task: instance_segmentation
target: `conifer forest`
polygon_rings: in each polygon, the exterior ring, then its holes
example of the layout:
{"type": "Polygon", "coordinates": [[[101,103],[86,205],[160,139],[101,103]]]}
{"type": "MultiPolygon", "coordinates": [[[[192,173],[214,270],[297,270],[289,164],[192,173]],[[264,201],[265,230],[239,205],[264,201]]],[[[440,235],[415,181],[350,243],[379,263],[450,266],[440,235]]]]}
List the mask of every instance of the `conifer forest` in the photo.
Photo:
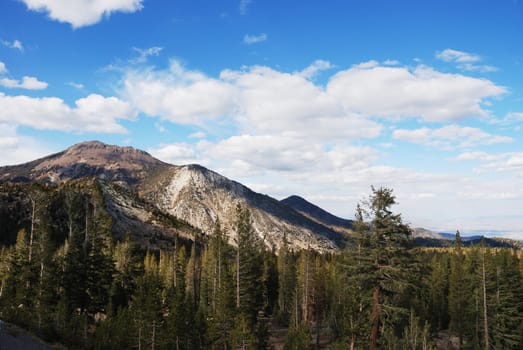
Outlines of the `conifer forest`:
{"type": "Polygon", "coordinates": [[[352,234],[340,252],[321,254],[311,249],[293,250],[286,242],[279,247],[269,247],[254,232],[249,211],[238,205],[233,234],[227,233],[217,222],[211,235],[196,234],[193,240],[174,237],[168,246],[159,247],[138,245],[132,238],[136,231],[116,239],[111,230],[113,223],[99,192],[81,190],[73,186],[56,194],[53,201],[41,194],[51,189],[39,188],[31,190],[31,224],[8,228],[17,232],[16,236],[2,236],[0,255],[0,319],[27,329],[49,343],[73,349],[396,349],[523,349],[523,262],[520,250],[505,248],[492,248],[482,244],[465,248],[457,231],[453,247],[439,248],[416,247],[413,243],[410,228],[394,210],[395,196],[390,188],[373,188],[369,198],[356,207],[352,234]]]}

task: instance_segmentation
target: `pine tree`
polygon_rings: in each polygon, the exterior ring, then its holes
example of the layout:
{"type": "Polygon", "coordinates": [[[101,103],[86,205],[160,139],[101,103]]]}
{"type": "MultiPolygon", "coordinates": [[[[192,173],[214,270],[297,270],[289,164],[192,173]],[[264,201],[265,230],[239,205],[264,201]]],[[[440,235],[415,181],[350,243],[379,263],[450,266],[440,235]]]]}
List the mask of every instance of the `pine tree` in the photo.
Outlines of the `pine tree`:
{"type": "Polygon", "coordinates": [[[430,284],[430,320],[432,325],[439,329],[447,329],[449,320],[448,317],[448,285],[449,263],[447,254],[434,254],[430,263],[431,269],[430,284]]]}
{"type": "Polygon", "coordinates": [[[465,265],[465,260],[466,258],[462,247],[462,243],[459,231],[457,231],[455,240],[453,253],[451,257],[449,281],[449,293],[448,300],[449,304],[450,330],[458,336],[459,347],[462,347],[468,321],[467,312],[470,306],[469,304],[471,295],[469,285],[470,287],[469,279],[466,274],[465,265]]]}
{"type": "Polygon", "coordinates": [[[386,188],[372,189],[373,192],[363,207],[362,213],[367,219],[367,225],[363,225],[361,232],[361,246],[362,252],[357,257],[357,265],[362,275],[363,289],[370,288],[372,292],[371,331],[369,348],[372,350],[378,347],[380,330],[388,320],[391,326],[395,326],[397,313],[405,313],[400,306],[395,304],[393,297],[410,286],[408,276],[410,267],[413,260],[410,249],[411,239],[411,229],[403,223],[400,214],[394,214],[390,209],[396,202],[391,189],[386,188]],[[383,306],[388,308],[387,314],[383,314],[383,306]],[[388,315],[388,319],[384,319],[384,315],[388,315]]]}
{"type": "Polygon", "coordinates": [[[255,323],[258,312],[262,309],[264,288],[262,281],[262,270],[263,264],[261,252],[262,248],[261,243],[252,227],[249,211],[238,206],[237,211],[236,232],[237,236],[236,269],[236,306],[239,311],[247,317],[252,327],[255,323]]]}
{"type": "Polygon", "coordinates": [[[496,287],[494,299],[494,315],[492,321],[492,338],[493,346],[497,349],[517,349],[521,348],[522,341],[521,326],[522,322],[521,317],[523,310],[523,303],[522,299],[523,291],[520,276],[518,272],[518,266],[519,264],[517,256],[508,250],[501,250],[496,255],[497,264],[496,275],[496,287]]]}
{"type": "Polygon", "coordinates": [[[233,321],[235,309],[234,306],[234,289],[233,276],[231,270],[234,259],[234,252],[228,244],[218,221],[212,236],[205,252],[205,258],[202,264],[204,271],[202,281],[202,296],[203,300],[199,306],[207,305],[208,325],[208,332],[209,342],[213,347],[223,349],[230,346],[229,339],[229,335],[234,325],[233,321]]]}
{"type": "Polygon", "coordinates": [[[292,303],[293,291],[295,288],[295,269],[293,256],[289,249],[287,236],[285,236],[278,252],[277,262],[278,266],[278,310],[277,314],[279,322],[285,325],[288,324],[292,310],[292,303]]]}

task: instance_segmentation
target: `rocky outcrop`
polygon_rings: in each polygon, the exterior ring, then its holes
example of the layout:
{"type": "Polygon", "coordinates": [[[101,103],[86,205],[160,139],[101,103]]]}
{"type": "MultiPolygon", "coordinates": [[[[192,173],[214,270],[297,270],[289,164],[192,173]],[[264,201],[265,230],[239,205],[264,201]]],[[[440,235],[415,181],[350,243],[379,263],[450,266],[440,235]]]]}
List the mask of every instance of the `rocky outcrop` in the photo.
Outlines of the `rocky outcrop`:
{"type": "Polygon", "coordinates": [[[236,216],[236,209],[238,205],[250,210],[254,230],[268,246],[278,248],[286,237],[292,246],[296,248],[305,248],[309,247],[321,251],[334,250],[343,239],[342,235],[329,228],[311,220],[273,198],[255,192],[237,182],[228,179],[212,171],[197,165],[174,167],[165,173],[160,186],[147,188],[144,192],[144,197],[157,204],[159,208],[177,217],[182,218],[205,233],[212,233],[218,220],[228,235],[230,242],[234,244],[234,224],[236,216]]]}

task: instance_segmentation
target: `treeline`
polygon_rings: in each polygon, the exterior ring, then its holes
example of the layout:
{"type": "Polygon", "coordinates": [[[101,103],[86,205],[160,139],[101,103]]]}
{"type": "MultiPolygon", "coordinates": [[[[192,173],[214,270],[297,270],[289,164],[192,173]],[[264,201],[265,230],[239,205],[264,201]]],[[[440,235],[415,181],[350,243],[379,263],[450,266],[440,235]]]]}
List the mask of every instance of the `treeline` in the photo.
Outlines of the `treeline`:
{"type": "Polygon", "coordinates": [[[31,330],[50,342],[57,342],[71,348],[108,349],[268,349],[271,329],[287,329],[284,341],[284,349],[312,349],[327,346],[333,349],[435,349],[439,331],[445,331],[452,336],[439,340],[449,349],[523,349],[522,264],[517,251],[483,247],[463,248],[458,232],[454,247],[445,249],[423,249],[413,247],[410,228],[390,208],[396,203],[392,191],[386,188],[374,189],[368,200],[357,207],[352,243],[340,254],[319,254],[309,249],[291,250],[288,237],[279,249],[269,249],[254,232],[248,211],[238,206],[232,246],[218,222],[213,233],[190,242],[174,239],[171,248],[151,251],[138,248],[130,238],[115,242],[111,232],[112,219],[105,209],[103,197],[97,191],[87,194],[79,188],[71,188],[63,197],[65,224],[61,223],[64,239],[57,239],[51,211],[56,209],[46,207],[45,199],[31,198],[30,226],[19,231],[15,244],[2,246],[0,257],[0,318],[31,330]]]}

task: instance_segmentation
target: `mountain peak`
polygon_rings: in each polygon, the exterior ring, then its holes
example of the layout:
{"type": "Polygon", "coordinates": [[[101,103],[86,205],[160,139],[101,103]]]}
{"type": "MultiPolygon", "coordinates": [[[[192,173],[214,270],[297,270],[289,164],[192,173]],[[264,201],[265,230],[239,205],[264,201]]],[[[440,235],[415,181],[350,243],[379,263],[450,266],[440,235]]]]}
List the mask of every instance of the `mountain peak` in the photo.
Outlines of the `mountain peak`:
{"type": "Polygon", "coordinates": [[[88,176],[94,176],[107,179],[123,185],[133,185],[146,175],[148,170],[167,165],[146,152],[130,147],[122,147],[103,143],[99,141],[87,141],[72,146],[63,151],[38,160],[20,165],[0,168],[0,178],[12,180],[16,182],[24,181],[36,181],[48,183],[58,183],[72,179],[88,176]]]}

